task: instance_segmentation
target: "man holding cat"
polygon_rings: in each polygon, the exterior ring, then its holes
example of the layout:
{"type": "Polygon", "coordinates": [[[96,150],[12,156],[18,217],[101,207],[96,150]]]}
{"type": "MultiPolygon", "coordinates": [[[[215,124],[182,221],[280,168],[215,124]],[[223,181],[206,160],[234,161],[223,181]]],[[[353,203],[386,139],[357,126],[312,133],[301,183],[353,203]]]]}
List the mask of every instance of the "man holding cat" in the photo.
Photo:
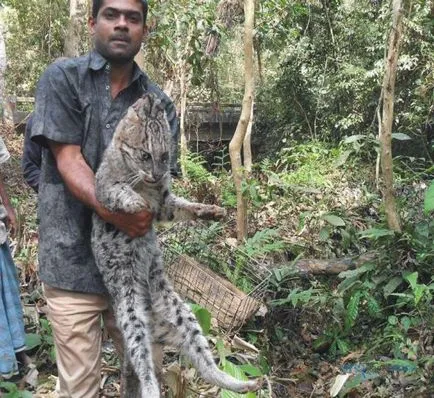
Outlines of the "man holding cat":
{"type": "Polygon", "coordinates": [[[100,205],[95,196],[94,177],[104,151],[111,139],[117,124],[129,107],[145,92],[154,92],[165,105],[174,145],[176,145],[176,111],[171,101],[139,68],[134,61],[146,32],[147,0],[93,0],[92,17],[88,20],[95,50],[82,57],[58,62],[49,66],[42,76],[38,85],[31,139],[49,148],[43,156],[39,188],[40,245],[39,250],[40,277],[44,285],[56,345],[60,387],[59,397],[89,398],[98,397],[100,373],[101,330],[100,323],[102,317],[119,350],[121,344],[102,279],[96,267],[90,246],[91,218],[93,210],[103,219],[132,237],[142,236],[148,231],[154,215],[144,211],[135,214],[111,213],[100,205]]]}

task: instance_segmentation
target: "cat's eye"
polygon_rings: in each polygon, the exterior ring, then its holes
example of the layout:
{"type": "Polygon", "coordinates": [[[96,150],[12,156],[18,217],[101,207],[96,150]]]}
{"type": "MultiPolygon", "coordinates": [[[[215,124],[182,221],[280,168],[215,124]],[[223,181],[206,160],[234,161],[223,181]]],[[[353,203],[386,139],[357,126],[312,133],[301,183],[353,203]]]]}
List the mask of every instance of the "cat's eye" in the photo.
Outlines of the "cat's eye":
{"type": "Polygon", "coordinates": [[[166,152],[162,154],[161,159],[162,162],[165,163],[169,160],[169,154],[166,152]]]}
{"type": "Polygon", "coordinates": [[[149,161],[151,159],[151,155],[147,152],[143,151],[141,154],[141,160],[144,161],[149,161]]]}

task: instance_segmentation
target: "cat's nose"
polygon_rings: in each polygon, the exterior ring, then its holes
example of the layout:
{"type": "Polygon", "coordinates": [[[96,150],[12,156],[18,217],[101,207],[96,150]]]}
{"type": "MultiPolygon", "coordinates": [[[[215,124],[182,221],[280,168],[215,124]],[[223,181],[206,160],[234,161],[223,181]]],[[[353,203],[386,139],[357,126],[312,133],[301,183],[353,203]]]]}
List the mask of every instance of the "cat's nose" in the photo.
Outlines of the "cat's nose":
{"type": "Polygon", "coordinates": [[[156,182],[161,180],[164,175],[165,174],[159,173],[153,173],[153,178],[155,182],[156,180],[156,182]]]}

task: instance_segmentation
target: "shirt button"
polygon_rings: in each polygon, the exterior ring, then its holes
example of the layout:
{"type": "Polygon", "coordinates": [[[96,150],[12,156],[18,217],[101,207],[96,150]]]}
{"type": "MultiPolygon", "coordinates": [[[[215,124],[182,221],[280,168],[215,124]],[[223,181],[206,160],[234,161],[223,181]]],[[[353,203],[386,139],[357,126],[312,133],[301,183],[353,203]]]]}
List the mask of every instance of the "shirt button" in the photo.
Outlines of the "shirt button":
{"type": "Polygon", "coordinates": [[[108,63],[105,67],[106,72],[107,71],[110,71],[110,66],[108,63]]]}
{"type": "Polygon", "coordinates": [[[106,85],[106,90],[109,90],[110,88],[110,86],[108,85],[106,85]]]}
{"type": "Polygon", "coordinates": [[[106,124],[106,128],[109,129],[111,127],[110,124],[106,124]]]}

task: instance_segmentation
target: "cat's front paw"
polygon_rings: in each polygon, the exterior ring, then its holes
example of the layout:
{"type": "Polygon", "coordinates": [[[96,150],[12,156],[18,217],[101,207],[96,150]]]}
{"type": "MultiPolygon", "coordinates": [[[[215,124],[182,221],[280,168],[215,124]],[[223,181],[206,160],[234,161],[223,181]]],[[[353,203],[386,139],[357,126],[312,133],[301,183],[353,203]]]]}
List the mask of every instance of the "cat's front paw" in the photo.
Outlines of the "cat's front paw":
{"type": "Polygon", "coordinates": [[[226,215],[226,211],[224,208],[214,205],[196,204],[194,210],[194,214],[199,218],[209,220],[218,220],[224,218],[226,215]]]}
{"type": "Polygon", "coordinates": [[[124,201],[122,208],[123,211],[131,214],[139,212],[143,210],[147,209],[147,207],[145,201],[140,198],[135,198],[137,199],[132,199],[124,201]]]}

